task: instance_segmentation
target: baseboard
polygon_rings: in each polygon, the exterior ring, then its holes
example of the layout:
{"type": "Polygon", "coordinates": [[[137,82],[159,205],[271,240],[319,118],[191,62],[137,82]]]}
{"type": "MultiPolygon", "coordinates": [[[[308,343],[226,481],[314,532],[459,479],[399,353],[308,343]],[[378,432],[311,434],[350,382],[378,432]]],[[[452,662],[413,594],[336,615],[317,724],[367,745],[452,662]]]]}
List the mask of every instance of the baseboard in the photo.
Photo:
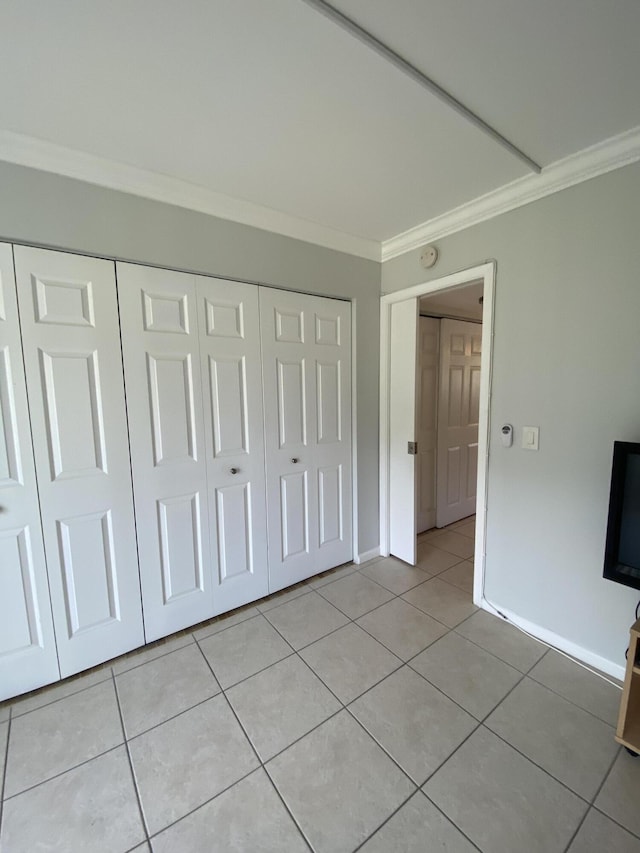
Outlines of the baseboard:
{"type": "Polygon", "coordinates": [[[542,627],[523,618],[503,607],[498,608],[483,598],[481,605],[483,609],[495,615],[504,617],[514,625],[544,643],[559,650],[592,668],[596,669],[619,680],[624,682],[625,668],[586,649],[547,629],[542,627]]]}
{"type": "Polygon", "coordinates": [[[367,562],[380,556],[380,547],[375,548],[370,550],[356,555],[353,560],[354,564],[359,564],[367,562]]]}

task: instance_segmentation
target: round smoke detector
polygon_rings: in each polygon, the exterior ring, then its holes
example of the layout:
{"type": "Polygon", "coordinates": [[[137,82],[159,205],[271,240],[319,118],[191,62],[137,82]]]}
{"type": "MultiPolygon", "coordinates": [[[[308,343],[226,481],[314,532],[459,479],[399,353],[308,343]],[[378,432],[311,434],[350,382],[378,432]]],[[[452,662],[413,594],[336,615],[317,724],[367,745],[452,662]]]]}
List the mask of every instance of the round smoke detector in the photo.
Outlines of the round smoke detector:
{"type": "Polygon", "coordinates": [[[423,248],[421,253],[420,260],[423,267],[427,269],[432,268],[436,263],[438,259],[438,250],[435,245],[428,245],[423,248]]]}

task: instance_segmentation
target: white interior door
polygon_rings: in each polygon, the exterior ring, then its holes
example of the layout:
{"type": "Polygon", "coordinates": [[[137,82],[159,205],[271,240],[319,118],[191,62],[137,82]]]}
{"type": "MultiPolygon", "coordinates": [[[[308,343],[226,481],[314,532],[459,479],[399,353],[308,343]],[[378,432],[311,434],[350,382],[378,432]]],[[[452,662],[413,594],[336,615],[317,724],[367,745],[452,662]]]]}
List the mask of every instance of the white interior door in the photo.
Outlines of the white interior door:
{"type": "Polygon", "coordinates": [[[23,247],[14,247],[26,374],[44,538],[61,674],[64,678],[144,643],[123,385],[114,264],[103,260],[23,247]]]}
{"type": "Polygon", "coordinates": [[[437,437],[438,371],[439,365],[439,334],[440,320],[430,317],[420,316],[418,342],[417,419],[418,450],[417,455],[417,534],[436,526],[436,471],[437,437]]]}
{"type": "Polygon", "coordinates": [[[139,553],[146,638],[149,642],[213,616],[213,573],[208,524],[209,514],[196,285],[192,275],[118,262],[117,271],[139,553]]]}
{"type": "Polygon", "coordinates": [[[268,577],[263,408],[258,297],[258,286],[201,277],[196,282],[200,331],[200,351],[203,388],[207,472],[209,496],[209,529],[211,554],[214,567],[214,613],[221,613],[268,594],[268,577]]]}
{"type": "Polygon", "coordinates": [[[440,332],[440,370],[438,420],[437,495],[437,526],[442,527],[473,514],[476,507],[480,378],[482,325],[458,320],[442,320],[440,332]]]}
{"type": "Polygon", "coordinates": [[[390,466],[389,483],[390,553],[412,565],[416,565],[416,456],[408,452],[408,443],[416,441],[416,389],[417,353],[418,299],[414,298],[391,305],[390,336],[390,409],[389,456],[390,466]]]}
{"type": "Polygon", "coordinates": [[[260,287],[260,302],[264,384],[270,588],[272,592],[352,559],[351,407],[350,303],[341,301],[260,287]]]}
{"type": "Polygon", "coordinates": [[[47,578],[24,374],[11,245],[0,243],[0,701],[59,679],[59,672],[47,578]]]}

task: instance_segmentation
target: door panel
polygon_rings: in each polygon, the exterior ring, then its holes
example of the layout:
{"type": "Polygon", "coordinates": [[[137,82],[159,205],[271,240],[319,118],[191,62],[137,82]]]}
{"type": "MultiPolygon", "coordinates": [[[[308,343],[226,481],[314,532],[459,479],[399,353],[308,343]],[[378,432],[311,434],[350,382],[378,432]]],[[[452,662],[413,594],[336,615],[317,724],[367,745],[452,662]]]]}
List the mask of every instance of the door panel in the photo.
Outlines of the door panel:
{"type": "Polygon", "coordinates": [[[478,324],[455,320],[441,320],[441,355],[438,430],[437,495],[437,526],[441,527],[475,513],[480,382],[481,328],[478,324]]]}
{"type": "Polygon", "coordinates": [[[418,345],[417,424],[418,451],[417,456],[417,534],[436,526],[436,465],[438,378],[439,360],[439,320],[431,317],[420,316],[418,327],[418,345]]]}
{"type": "Polygon", "coordinates": [[[264,453],[264,429],[260,356],[260,338],[257,286],[197,276],[198,314],[200,326],[200,354],[203,379],[206,449],[206,464],[209,493],[209,520],[214,590],[214,613],[221,613],[268,594],[268,572],[264,453]]]}
{"type": "Polygon", "coordinates": [[[147,643],[208,618],[214,614],[211,546],[208,531],[210,514],[204,448],[205,437],[195,276],[123,263],[117,263],[117,271],[138,540],[146,639],[147,643]]]}
{"type": "Polygon", "coordinates": [[[57,680],[60,676],[57,657],[47,578],[25,383],[11,245],[0,243],[0,701],[57,680]]]}
{"type": "Polygon", "coordinates": [[[412,565],[416,565],[416,456],[408,453],[407,443],[416,441],[416,391],[418,302],[415,298],[393,304],[391,308],[390,361],[390,466],[389,489],[390,527],[390,553],[412,565]]]}
{"type": "Polygon", "coordinates": [[[143,634],[122,373],[114,268],[108,261],[15,246],[15,256],[28,392],[32,418],[38,486],[61,673],[63,677],[128,651],[144,642],[143,634]]]}
{"type": "Polygon", "coordinates": [[[351,531],[350,306],[345,302],[260,287],[260,303],[265,409],[267,468],[267,497],[269,536],[270,591],[274,591],[352,559],[351,531]]]}

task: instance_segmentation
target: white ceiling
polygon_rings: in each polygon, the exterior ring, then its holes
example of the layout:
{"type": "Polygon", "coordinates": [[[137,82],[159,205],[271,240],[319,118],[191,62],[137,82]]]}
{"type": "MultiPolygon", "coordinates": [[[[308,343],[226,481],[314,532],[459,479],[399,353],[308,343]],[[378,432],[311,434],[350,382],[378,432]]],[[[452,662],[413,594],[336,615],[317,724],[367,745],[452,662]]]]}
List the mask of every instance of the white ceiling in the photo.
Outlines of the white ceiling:
{"type": "MultiPolygon", "coordinates": [[[[102,165],[125,164],[359,238],[362,254],[398,234],[527,174],[525,165],[382,58],[302,0],[116,0],[100,4],[79,0],[3,0],[0,33],[0,129],[100,157],[102,165]]],[[[335,5],[429,76],[543,166],[640,124],[640,3],[636,0],[482,0],[336,0],[335,5]]]]}
{"type": "Polygon", "coordinates": [[[483,307],[479,301],[483,294],[484,287],[483,282],[462,286],[446,291],[439,291],[433,294],[422,296],[419,303],[420,313],[435,316],[443,315],[448,317],[482,321],[483,307]]]}

